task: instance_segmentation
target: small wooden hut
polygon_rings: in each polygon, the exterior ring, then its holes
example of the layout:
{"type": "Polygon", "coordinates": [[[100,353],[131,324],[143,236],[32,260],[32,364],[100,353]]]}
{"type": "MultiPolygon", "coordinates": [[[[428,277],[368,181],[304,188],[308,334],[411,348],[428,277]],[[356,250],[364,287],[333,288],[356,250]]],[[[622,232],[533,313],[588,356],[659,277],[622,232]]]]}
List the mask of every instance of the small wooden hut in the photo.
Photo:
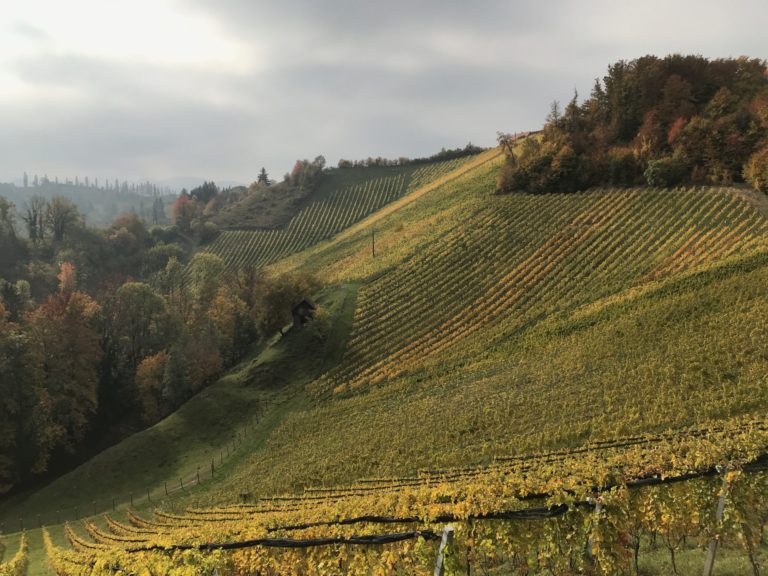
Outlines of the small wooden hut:
{"type": "Polygon", "coordinates": [[[316,306],[307,299],[304,299],[292,308],[293,322],[293,326],[296,328],[301,328],[315,316],[316,306]]]}

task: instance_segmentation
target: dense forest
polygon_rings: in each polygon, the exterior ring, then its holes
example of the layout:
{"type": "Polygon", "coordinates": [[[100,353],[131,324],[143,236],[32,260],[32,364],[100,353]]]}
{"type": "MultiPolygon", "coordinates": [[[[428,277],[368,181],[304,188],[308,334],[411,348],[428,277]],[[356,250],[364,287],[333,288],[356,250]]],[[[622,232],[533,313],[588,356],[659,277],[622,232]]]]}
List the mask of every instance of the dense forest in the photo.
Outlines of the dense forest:
{"type": "Polygon", "coordinates": [[[526,139],[522,147],[516,148],[510,135],[499,134],[499,142],[507,151],[507,162],[499,178],[499,191],[568,192],[600,185],[625,186],[645,183],[655,186],[670,186],[682,183],[727,184],[745,182],[768,193],[768,72],[765,61],[745,58],[709,60],[700,56],[671,55],[664,58],[648,56],[611,65],[602,81],[596,80],[590,97],[580,104],[576,94],[562,111],[557,101],[553,104],[541,136],[526,139]]]}
{"type": "Polygon", "coordinates": [[[197,216],[196,206],[213,201],[220,191],[211,182],[184,195],[173,207],[174,226],[149,226],[136,214],[121,214],[105,228],[87,227],[76,205],[68,198],[35,196],[20,209],[0,195],[0,493],[25,486],[42,475],[62,472],[94,451],[162,418],[244,356],[261,339],[278,331],[290,320],[291,306],[316,289],[315,280],[307,276],[268,277],[253,270],[226,271],[218,256],[202,253],[191,256],[195,245],[186,233],[197,216]]]}

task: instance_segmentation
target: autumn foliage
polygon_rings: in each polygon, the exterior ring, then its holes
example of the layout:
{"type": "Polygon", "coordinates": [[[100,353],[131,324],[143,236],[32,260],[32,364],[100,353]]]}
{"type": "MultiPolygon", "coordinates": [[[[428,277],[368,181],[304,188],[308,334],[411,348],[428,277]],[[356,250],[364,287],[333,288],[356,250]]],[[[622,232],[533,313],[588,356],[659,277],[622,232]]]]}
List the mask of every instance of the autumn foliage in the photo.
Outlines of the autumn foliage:
{"type": "MultiPolygon", "coordinates": [[[[174,256],[148,283],[129,279],[111,291],[102,291],[99,301],[80,289],[76,264],[66,261],[60,264],[56,277],[59,288],[37,304],[25,294],[25,284],[5,285],[0,294],[0,494],[26,482],[89,444],[89,438],[103,421],[136,428],[156,422],[220,376],[222,370],[235,364],[261,339],[289,323],[291,306],[317,289],[317,284],[306,276],[269,277],[256,272],[225,271],[219,256],[201,253],[191,260],[188,275],[174,256]]],[[[125,218],[116,229],[129,229],[135,222],[125,218]]]]}
{"type": "Polygon", "coordinates": [[[756,189],[764,193],[768,194],[768,146],[759,150],[752,155],[744,168],[744,179],[756,189]]]}
{"type": "Polygon", "coordinates": [[[709,60],[699,56],[674,55],[661,59],[650,55],[629,62],[621,61],[610,66],[602,81],[597,80],[589,98],[580,104],[576,95],[563,111],[555,102],[540,137],[528,138],[523,146],[507,151],[508,160],[499,177],[499,191],[570,192],[598,185],[629,186],[644,183],[669,187],[681,182],[728,184],[745,181],[762,190],[765,186],[765,155],[760,153],[768,144],[768,78],[765,61],[749,58],[709,60]]]}

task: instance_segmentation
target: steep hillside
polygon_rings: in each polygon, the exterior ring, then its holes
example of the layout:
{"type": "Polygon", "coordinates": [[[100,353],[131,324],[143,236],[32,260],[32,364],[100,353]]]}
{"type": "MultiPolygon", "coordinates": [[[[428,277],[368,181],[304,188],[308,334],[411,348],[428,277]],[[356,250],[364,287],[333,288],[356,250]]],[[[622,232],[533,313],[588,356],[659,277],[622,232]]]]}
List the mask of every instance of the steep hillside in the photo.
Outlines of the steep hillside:
{"type": "Polygon", "coordinates": [[[227,210],[228,230],[223,231],[205,250],[220,256],[229,267],[262,267],[290,254],[300,251],[330,237],[357,222],[395,200],[461,168],[465,164],[472,162],[472,158],[460,158],[454,160],[402,167],[337,169],[323,174],[318,189],[306,198],[268,199],[258,203],[255,210],[262,212],[279,203],[281,216],[272,218],[276,225],[268,228],[250,229],[253,219],[247,215],[253,210],[247,206],[250,196],[227,210]]]}
{"type": "MultiPolygon", "coordinates": [[[[551,557],[582,558],[587,538],[596,541],[602,573],[610,574],[627,552],[616,535],[601,540],[594,532],[592,489],[622,487],[605,494],[607,524],[619,534],[648,533],[663,522],[691,538],[708,538],[714,531],[705,511],[713,509],[720,482],[703,479],[645,491],[638,501],[627,496],[628,484],[713,473],[716,465],[741,466],[768,452],[768,343],[768,295],[768,221],[742,190],[729,188],[599,189],[571,194],[493,194],[502,154],[489,150],[411,192],[392,193],[389,204],[372,200],[361,209],[350,192],[329,194],[322,207],[306,208],[287,249],[236,258],[277,271],[314,271],[328,286],[324,296],[334,327],[316,353],[307,348],[306,334],[295,333],[241,370],[249,380],[289,391],[287,402],[267,406],[258,429],[219,475],[186,492],[139,505],[165,508],[153,518],[130,516],[54,531],[49,553],[60,565],[98,563],[108,554],[128,570],[150,560],[159,570],[178,562],[243,573],[294,566],[296,573],[344,574],[376,565],[382,572],[427,573],[436,551],[426,545],[435,533],[404,533],[415,526],[431,531],[448,521],[457,522],[464,566],[473,553],[500,573],[530,573],[521,558],[496,556],[498,546],[515,546],[545,574],[551,557]],[[343,538],[380,533],[386,525],[407,541],[394,552],[351,552],[342,545],[309,552],[273,551],[252,543],[268,538],[343,538]],[[518,532],[507,523],[473,523],[496,514],[510,522],[531,505],[543,519],[573,505],[563,520],[518,532]],[[251,544],[229,556],[179,548],[174,556],[155,553],[156,546],[248,540],[251,544]],[[551,495],[545,504],[528,504],[533,493],[551,495]],[[325,230],[304,241],[298,230],[325,230]],[[320,227],[322,213],[340,226],[320,227]],[[64,534],[79,553],[64,551],[64,534]]],[[[732,481],[735,504],[763,502],[765,476],[732,481]]],[[[47,500],[33,498],[4,513],[10,520],[21,510],[40,510],[47,500]]],[[[380,181],[378,191],[399,190],[397,181],[380,181]]],[[[731,545],[743,540],[745,532],[731,532],[731,545]]],[[[207,425],[204,406],[195,426],[207,425]]],[[[107,471],[91,468],[90,478],[107,471]]],[[[183,457],[185,442],[175,444],[183,457]]]]}
{"type": "Polygon", "coordinates": [[[568,446],[621,435],[675,428],[745,414],[758,414],[768,403],[764,381],[765,327],[761,319],[768,304],[762,287],[768,277],[768,221],[735,191],[720,188],[600,190],[570,195],[532,195],[492,196],[496,167],[489,163],[376,221],[377,256],[371,257],[365,228],[278,264],[277,269],[310,268],[329,281],[362,280],[352,331],[342,362],[307,387],[316,407],[290,416],[234,483],[251,493],[280,492],[308,485],[348,482],[360,477],[412,473],[424,466],[458,466],[488,462],[498,455],[568,446]],[[290,460],[281,456],[292,445],[290,460]]]}

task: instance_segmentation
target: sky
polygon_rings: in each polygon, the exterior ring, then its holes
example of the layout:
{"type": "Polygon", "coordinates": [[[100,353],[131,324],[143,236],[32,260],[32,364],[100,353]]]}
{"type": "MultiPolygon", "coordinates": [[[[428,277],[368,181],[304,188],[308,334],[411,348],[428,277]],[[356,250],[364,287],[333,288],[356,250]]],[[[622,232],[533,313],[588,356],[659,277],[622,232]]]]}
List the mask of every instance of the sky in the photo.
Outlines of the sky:
{"type": "Polygon", "coordinates": [[[251,183],[262,166],[277,180],[299,159],[323,155],[332,166],[341,158],[422,156],[468,144],[493,146],[496,133],[539,129],[553,100],[569,101],[575,91],[585,97],[610,63],[650,54],[690,53],[711,57],[768,57],[768,3],[764,0],[633,0],[409,0],[273,0],[0,0],[0,182],[20,181],[23,174],[154,182],[179,186],[212,179],[221,184],[251,183]]]}

